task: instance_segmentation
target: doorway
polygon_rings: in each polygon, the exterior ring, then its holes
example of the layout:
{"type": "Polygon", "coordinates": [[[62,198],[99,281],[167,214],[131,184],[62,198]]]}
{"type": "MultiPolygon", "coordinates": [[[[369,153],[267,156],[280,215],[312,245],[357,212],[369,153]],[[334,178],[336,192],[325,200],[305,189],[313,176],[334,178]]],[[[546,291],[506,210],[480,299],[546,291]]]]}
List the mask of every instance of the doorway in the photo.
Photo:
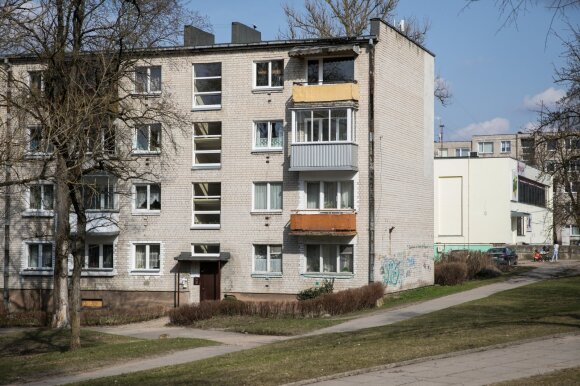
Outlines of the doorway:
{"type": "Polygon", "coordinates": [[[220,295],[220,261],[200,261],[200,301],[209,300],[219,300],[221,296],[220,295]]]}

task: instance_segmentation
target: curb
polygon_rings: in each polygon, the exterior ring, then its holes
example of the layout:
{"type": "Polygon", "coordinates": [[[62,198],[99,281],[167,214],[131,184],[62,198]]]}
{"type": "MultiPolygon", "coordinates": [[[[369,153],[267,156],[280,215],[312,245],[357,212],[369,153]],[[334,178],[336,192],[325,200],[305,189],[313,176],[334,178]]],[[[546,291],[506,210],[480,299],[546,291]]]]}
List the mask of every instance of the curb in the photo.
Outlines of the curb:
{"type": "Polygon", "coordinates": [[[469,354],[522,345],[528,343],[571,336],[579,336],[580,332],[576,333],[563,333],[550,335],[522,340],[509,343],[502,343],[494,345],[477,348],[458,351],[432,356],[413,359],[405,361],[376,366],[367,368],[353,370],[314,378],[295,382],[283,384],[282,386],[298,386],[307,385],[320,382],[364,374],[409,365],[436,360],[456,357],[469,354]]]}

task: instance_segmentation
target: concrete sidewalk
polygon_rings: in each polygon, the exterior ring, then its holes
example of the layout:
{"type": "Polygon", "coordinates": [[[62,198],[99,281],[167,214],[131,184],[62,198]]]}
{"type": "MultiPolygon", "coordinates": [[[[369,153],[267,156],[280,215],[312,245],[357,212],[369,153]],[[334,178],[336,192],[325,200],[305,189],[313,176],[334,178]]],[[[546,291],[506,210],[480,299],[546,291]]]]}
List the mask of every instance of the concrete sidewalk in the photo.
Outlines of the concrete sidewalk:
{"type": "Polygon", "coordinates": [[[179,337],[199,338],[213,340],[224,344],[219,346],[197,348],[146,359],[141,359],[80,374],[48,379],[38,382],[27,383],[27,385],[56,385],[128,373],[210,358],[228,353],[252,348],[278,341],[329,333],[353,331],[390,324],[485,297],[503,291],[515,288],[542,280],[567,274],[580,273],[580,261],[570,263],[546,264],[540,265],[537,269],[522,276],[516,277],[505,282],[481,287],[468,291],[396,309],[381,310],[371,315],[351,320],[344,323],[297,337],[285,337],[254,335],[234,333],[216,330],[203,330],[191,328],[164,326],[168,322],[166,318],[136,324],[110,327],[92,328],[87,329],[113,334],[150,339],[159,339],[160,335],[166,335],[170,338],[179,337]]]}
{"type": "Polygon", "coordinates": [[[304,385],[309,384],[322,386],[371,385],[431,385],[435,386],[458,385],[485,385],[543,374],[557,370],[576,367],[580,367],[580,335],[570,335],[512,345],[500,348],[474,352],[458,352],[444,358],[418,361],[408,364],[395,364],[387,366],[380,370],[372,371],[356,375],[335,375],[314,380],[298,382],[291,385],[304,385]]]}

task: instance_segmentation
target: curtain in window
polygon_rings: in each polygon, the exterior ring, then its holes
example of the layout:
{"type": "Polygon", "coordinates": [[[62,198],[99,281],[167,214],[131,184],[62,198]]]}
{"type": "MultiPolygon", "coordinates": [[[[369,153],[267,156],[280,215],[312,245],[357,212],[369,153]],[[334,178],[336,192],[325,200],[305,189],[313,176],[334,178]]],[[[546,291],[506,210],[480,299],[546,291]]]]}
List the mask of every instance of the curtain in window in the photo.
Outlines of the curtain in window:
{"type": "Polygon", "coordinates": [[[265,245],[255,245],[254,259],[254,270],[257,272],[265,272],[268,270],[267,267],[267,246],[265,245]]]}
{"type": "Polygon", "coordinates": [[[271,147],[282,147],[283,145],[283,123],[280,121],[276,121],[271,123],[272,136],[271,143],[271,147]]]}
{"type": "Polygon", "coordinates": [[[160,267],[160,246],[158,245],[150,245],[149,256],[149,269],[159,269],[160,267]]]}
{"type": "Polygon", "coordinates": [[[318,182],[308,182],[307,185],[307,208],[310,209],[318,209],[319,207],[319,197],[320,183],[318,182]]]}
{"type": "Polygon", "coordinates": [[[353,182],[351,181],[342,181],[341,184],[341,208],[353,208],[354,206],[353,191],[353,182]]]}
{"type": "Polygon", "coordinates": [[[105,244],[104,246],[103,244],[103,268],[113,268],[113,245],[108,244],[110,245],[105,244]]]}
{"type": "Polygon", "coordinates": [[[306,245],[306,259],[307,269],[306,267],[307,272],[320,272],[320,245],[306,245]]]}
{"type": "Polygon", "coordinates": [[[136,245],[135,248],[135,268],[138,269],[145,269],[146,267],[146,245],[136,245]]]}
{"type": "Polygon", "coordinates": [[[340,272],[348,272],[352,273],[353,271],[353,247],[348,245],[344,246],[344,245],[339,247],[340,251],[340,272]]]}
{"type": "Polygon", "coordinates": [[[271,65],[272,71],[272,75],[271,86],[274,87],[279,87],[283,86],[284,77],[283,79],[284,71],[284,62],[283,60],[279,60],[277,61],[272,61],[271,65]]]}
{"type": "Polygon", "coordinates": [[[138,67],[135,71],[135,91],[138,93],[142,93],[147,91],[147,68],[145,67],[138,67]]]}
{"type": "Polygon", "coordinates": [[[265,183],[256,183],[254,186],[255,190],[255,194],[254,198],[255,202],[255,209],[267,209],[267,184],[265,183]]]}
{"type": "Polygon", "coordinates": [[[270,272],[282,272],[282,250],[281,246],[270,246],[270,272]]]}
{"type": "Polygon", "coordinates": [[[136,189],[136,209],[148,209],[147,194],[147,186],[137,186],[136,189]]]}
{"type": "Polygon", "coordinates": [[[161,208],[161,192],[160,185],[150,185],[150,209],[153,210],[160,210],[161,208]]]}
{"type": "Polygon", "coordinates": [[[161,67],[157,66],[153,67],[150,67],[150,92],[157,92],[161,91],[161,67]]]}
{"type": "Polygon", "coordinates": [[[28,267],[31,268],[37,268],[39,267],[38,260],[39,262],[38,255],[39,248],[38,244],[32,244],[28,245],[28,258],[29,256],[28,263],[28,267]]]}
{"type": "Polygon", "coordinates": [[[337,182],[324,182],[324,208],[337,208],[337,182]]]}
{"type": "Polygon", "coordinates": [[[259,62],[261,63],[256,63],[256,86],[261,87],[265,87],[269,86],[269,82],[268,71],[269,63],[267,62],[259,62]]]}
{"type": "Polygon", "coordinates": [[[337,272],[336,261],[336,245],[321,245],[321,249],[323,264],[323,272],[337,272]]]}
{"type": "Polygon", "coordinates": [[[52,267],[52,244],[42,244],[42,266],[44,267],[48,267],[48,268],[52,267]]]}
{"type": "Polygon", "coordinates": [[[256,125],[256,142],[255,146],[258,148],[268,147],[268,123],[266,122],[257,122],[256,125]]]}
{"type": "Polygon", "coordinates": [[[270,209],[274,210],[278,210],[282,209],[282,184],[280,183],[271,183],[270,186],[270,209]]]}

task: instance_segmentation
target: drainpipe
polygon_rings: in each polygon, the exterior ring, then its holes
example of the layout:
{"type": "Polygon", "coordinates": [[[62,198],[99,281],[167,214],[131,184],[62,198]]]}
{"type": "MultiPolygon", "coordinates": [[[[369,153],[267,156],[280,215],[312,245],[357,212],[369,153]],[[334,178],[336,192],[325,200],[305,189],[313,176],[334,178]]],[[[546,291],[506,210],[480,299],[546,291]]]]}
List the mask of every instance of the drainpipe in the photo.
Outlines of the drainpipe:
{"type": "Polygon", "coordinates": [[[368,176],[369,186],[369,262],[368,260],[369,268],[369,283],[374,282],[375,252],[375,190],[374,167],[374,94],[375,72],[375,49],[372,37],[369,41],[369,109],[368,114],[369,120],[368,124],[369,136],[368,138],[369,164],[368,176]]]}
{"type": "MultiPolygon", "coordinates": [[[[11,202],[11,187],[7,185],[4,191],[4,201],[5,205],[4,209],[5,213],[4,234],[4,244],[3,289],[3,298],[4,310],[9,313],[10,309],[9,277],[10,259],[10,224],[11,220],[10,216],[11,202]]],[[[4,63],[6,70],[7,79],[6,86],[6,152],[5,181],[10,181],[11,177],[11,161],[11,143],[12,139],[11,130],[11,96],[12,74],[11,66],[7,58],[5,58],[4,63]]]]}

